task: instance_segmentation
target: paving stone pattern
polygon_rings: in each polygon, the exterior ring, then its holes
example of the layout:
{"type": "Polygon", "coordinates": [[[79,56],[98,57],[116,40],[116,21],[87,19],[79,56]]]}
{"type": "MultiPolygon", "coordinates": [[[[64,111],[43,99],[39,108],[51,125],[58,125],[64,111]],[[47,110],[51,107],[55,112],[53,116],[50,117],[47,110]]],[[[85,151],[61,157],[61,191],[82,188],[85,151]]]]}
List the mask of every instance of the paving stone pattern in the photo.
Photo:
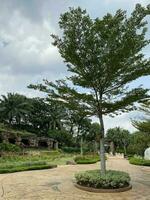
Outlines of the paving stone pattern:
{"type": "Polygon", "coordinates": [[[74,187],[73,182],[74,173],[84,170],[97,169],[99,168],[99,163],[95,164],[87,165],[72,165],[60,166],[54,169],[42,170],[35,171],[21,172],[9,174],[0,174],[0,200],[150,200],[150,167],[145,167],[132,165],[131,166],[127,160],[119,158],[109,158],[107,162],[107,168],[112,169],[121,170],[130,173],[132,180],[133,189],[129,191],[120,193],[92,193],[80,190],[74,187]]]}

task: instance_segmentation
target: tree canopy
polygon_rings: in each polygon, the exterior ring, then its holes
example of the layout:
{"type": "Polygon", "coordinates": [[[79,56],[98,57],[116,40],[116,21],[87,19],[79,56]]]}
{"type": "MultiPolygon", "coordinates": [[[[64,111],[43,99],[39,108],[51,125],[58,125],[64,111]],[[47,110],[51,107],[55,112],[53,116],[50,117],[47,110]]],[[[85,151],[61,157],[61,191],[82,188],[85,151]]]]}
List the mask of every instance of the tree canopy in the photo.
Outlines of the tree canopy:
{"type": "MultiPolygon", "coordinates": [[[[118,127],[116,127],[114,128],[108,129],[106,135],[106,141],[109,142],[113,142],[114,146],[114,150],[113,151],[116,151],[118,147],[118,149],[123,149],[124,151],[125,156],[127,153],[127,146],[129,145],[130,141],[130,134],[128,130],[118,127]]],[[[114,153],[116,152],[112,152],[114,153]]]]}
{"type": "Polygon", "coordinates": [[[2,98],[0,100],[0,116],[1,120],[5,122],[5,121],[11,125],[16,124],[16,125],[20,125],[22,121],[22,119],[24,120],[26,119],[26,115],[29,111],[31,108],[31,106],[27,100],[28,99],[24,96],[16,93],[17,94],[11,93],[6,94],[8,95],[2,95],[2,98]]]}

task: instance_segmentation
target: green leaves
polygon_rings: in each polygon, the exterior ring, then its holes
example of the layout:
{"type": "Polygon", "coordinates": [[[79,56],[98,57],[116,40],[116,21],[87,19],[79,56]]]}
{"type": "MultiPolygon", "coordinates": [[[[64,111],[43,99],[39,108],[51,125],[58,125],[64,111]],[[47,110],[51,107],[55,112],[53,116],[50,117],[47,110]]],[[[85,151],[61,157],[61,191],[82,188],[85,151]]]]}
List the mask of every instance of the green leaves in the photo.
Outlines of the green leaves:
{"type": "Polygon", "coordinates": [[[80,172],[76,174],[75,175],[75,179],[76,177],[77,184],[84,186],[95,188],[103,188],[107,189],[120,188],[128,186],[130,183],[130,179],[129,175],[125,172],[120,171],[116,171],[110,170],[105,172],[107,173],[104,175],[98,170],[89,170],[91,171],[80,172]]]}
{"type": "Polygon", "coordinates": [[[136,128],[140,131],[144,133],[150,134],[150,99],[147,99],[149,100],[143,102],[141,105],[140,109],[139,110],[143,112],[144,112],[144,113],[146,117],[143,117],[145,118],[141,121],[132,121],[133,126],[136,128]]]}
{"type": "Polygon", "coordinates": [[[0,100],[0,112],[2,120],[10,124],[10,125],[15,124],[20,124],[22,119],[26,120],[25,119],[27,114],[28,114],[32,107],[30,103],[28,102],[26,97],[22,95],[10,93],[8,93],[7,96],[3,95],[2,94],[2,98],[0,100]]]}
{"type": "MultiPolygon", "coordinates": [[[[150,73],[150,63],[149,59],[145,59],[141,51],[150,41],[145,38],[146,30],[146,22],[144,21],[144,17],[150,14],[149,5],[147,8],[143,7],[139,4],[137,4],[135,10],[131,13],[131,17],[127,18],[125,11],[117,10],[115,15],[108,14],[101,19],[91,19],[89,15],[85,11],[80,8],[75,9],[71,9],[67,12],[61,15],[59,24],[61,29],[63,30],[63,34],[61,38],[53,35],[54,43],[58,48],[61,55],[67,65],[68,69],[72,74],[69,79],[79,89],[62,90],[62,92],[67,93],[68,91],[69,98],[76,99],[83,103],[88,105],[93,114],[97,116],[101,113],[106,115],[118,111],[129,111],[133,109],[134,102],[137,102],[142,99],[147,98],[147,90],[140,88],[136,88],[130,91],[125,87],[131,82],[142,76],[149,75],[150,73]]],[[[60,85],[56,86],[59,94],[60,90],[60,85]]]]}

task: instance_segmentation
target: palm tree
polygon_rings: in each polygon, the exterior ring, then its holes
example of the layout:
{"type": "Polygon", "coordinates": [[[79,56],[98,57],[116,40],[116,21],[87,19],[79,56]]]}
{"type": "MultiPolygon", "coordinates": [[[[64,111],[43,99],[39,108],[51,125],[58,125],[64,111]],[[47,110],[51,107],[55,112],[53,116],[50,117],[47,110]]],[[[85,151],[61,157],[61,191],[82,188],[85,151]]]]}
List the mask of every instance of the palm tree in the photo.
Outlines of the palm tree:
{"type": "Polygon", "coordinates": [[[50,100],[52,99],[47,99],[47,101],[49,105],[50,109],[49,108],[50,118],[50,129],[53,130],[61,130],[63,129],[63,125],[67,118],[66,108],[62,105],[60,104],[56,101],[50,100]]]}
{"type": "Polygon", "coordinates": [[[14,124],[18,125],[22,124],[20,123],[25,120],[26,116],[28,113],[30,109],[30,105],[28,100],[25,96],[15,93],[8,93],[6,96],[4,95],[3,94],[0,100],[0,112],[1,120],[4,122],[8,123],[10,125],[14,125],[14,124]]]}

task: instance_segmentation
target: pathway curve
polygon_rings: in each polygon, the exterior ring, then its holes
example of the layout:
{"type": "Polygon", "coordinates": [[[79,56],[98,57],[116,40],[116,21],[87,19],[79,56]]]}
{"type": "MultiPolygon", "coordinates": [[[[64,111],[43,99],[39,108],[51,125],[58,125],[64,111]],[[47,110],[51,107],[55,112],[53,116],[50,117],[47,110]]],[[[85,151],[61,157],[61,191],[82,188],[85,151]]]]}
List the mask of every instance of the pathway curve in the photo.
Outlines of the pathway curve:
{"type": "Polygon", "coordinates": [[[132,165],[130,165],[128,161],[123,159],[110,158],[107,162],[107,168],[112,169],[121,170],[130,173],[132,180],[133,189],[129,191],[121,193],[92,193],[83,191],[78,189],[74,187],[73,182],[73,177],[76,172],[83,170],[97,169],[99,167],[99,163],[95,164],[87,165],[59,166],[58,168],[45,170],[35,171],[21,172],[9,174],[0,174],[0,200],[150,200],[150,168],[132,165]]]}

